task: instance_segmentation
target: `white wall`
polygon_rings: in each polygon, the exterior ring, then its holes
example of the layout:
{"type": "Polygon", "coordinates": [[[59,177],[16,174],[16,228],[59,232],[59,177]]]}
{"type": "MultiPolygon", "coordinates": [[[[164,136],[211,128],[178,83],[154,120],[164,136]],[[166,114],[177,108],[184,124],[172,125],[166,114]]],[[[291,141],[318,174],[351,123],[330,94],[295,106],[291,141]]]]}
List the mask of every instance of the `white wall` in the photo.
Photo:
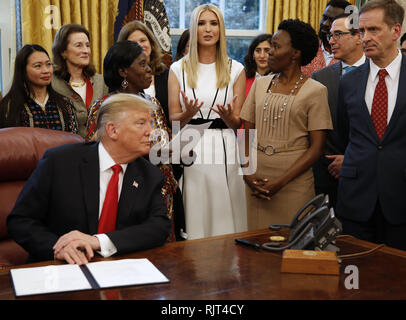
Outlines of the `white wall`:
{"type": "Polygon", "coordinates": [[[0,18],[1,40],[1,51],[0,56],[2,64],[2,80],[3,96],[8,90],[11,84],[13,68],[16,51],[16,44],[15,11],[15,0],[0,0],[0,18]]]}

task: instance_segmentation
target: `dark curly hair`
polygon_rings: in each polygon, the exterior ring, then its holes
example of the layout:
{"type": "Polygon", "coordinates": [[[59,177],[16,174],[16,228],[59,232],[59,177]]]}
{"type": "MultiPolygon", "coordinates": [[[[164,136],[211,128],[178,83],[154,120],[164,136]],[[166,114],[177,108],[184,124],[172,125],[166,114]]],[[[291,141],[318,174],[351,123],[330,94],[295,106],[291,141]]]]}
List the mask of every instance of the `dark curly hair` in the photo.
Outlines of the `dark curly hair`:
{"type": "Polygon", "coordinates": [[[182,57],[183,59],[184,54],[183,54],[186,48],[186,45],[190,38],[190,33],[189,29],[186,29],[179,38],[178,43],[176,54],[174,60],[174,62],[180,60],[182,57]]]}
{"type": "Polygon", "coordinates": [[[297,19],[288,19],[281,22],[278,27],[278,30],[283,30],[289,33],[291,40],[291,46],[301,52],[301,65],[304,66],[310,63],[316,55],[319,47],[319,40],[317,35],[315,31],[310,24],[304,22],[297,19]]]}
{"type": "Polygon", "coordinates": [[[110,47],[104,59],[103,68],[104,72],[103,74],[105,83],[108,87],[110,92],[120,89],[123,78],[119,74],[119,69],[125,69],[130,67],[131,65],[138,57],[143,51],[142,47],[138,43],[126,40],[122,40],[124,41],[117,42],[110,47]]]}
{"type": "Polygon", "coordinates": [[[257,66],[255,60],[253,56],[256,48],[261,42],[268,41],[270,45],[271,43],[272,35],[270,34],[261,34],[257,36],[256,36],[251,43],[248,49],[247,55],[244,58],[245,67],[246,73],[247,78],[251,78],[254,77],[257,70],[257,66]]]}
{"type": "Polygon", "coordinates": [[[332,0],[327,3],[326,7],[329,6],[343,9],[345,10],[347,6],[353,5],[349,2],[344,0],[332,0]]]}

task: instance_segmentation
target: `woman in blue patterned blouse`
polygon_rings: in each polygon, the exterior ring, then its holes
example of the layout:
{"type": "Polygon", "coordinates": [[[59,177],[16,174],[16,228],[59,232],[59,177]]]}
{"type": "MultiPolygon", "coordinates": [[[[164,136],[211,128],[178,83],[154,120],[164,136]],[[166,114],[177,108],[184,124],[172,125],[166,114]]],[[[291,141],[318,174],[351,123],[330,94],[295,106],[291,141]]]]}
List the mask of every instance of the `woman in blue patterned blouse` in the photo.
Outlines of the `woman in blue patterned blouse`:
{"type": "Polygon", "coordinates": [[[53,67],[47,51],[39,45],[25,45],[18,53],[15,60],[14,77],[10,90],[0,102],[0,128],[20,126],[41,128],[73,132],[77,134],[77,121],[71,103],[65,98],[53,90],[50,84],[52,79],[53,71],[53,67]]]}

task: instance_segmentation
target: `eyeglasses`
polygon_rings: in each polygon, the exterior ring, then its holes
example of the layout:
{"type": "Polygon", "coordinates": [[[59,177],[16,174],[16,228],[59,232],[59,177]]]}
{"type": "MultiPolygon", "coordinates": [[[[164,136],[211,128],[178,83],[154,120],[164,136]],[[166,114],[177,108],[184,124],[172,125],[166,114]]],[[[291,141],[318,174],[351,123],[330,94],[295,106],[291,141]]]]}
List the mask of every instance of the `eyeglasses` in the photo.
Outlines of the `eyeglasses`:
{"type": "Polygon", "coordinates": [[[337,41],[341,39],[342,35],[348,34],[352,34],[352,32],[336,32],[334,33],[329,33],[327,36],[327,40],[330,41],[331,39],[332,38],[337,41]]]}
{"type": "Polygon", "coordinates": [[[399,50],[404,54],[406,54],[406,49],[402,48],[399,50]]]}

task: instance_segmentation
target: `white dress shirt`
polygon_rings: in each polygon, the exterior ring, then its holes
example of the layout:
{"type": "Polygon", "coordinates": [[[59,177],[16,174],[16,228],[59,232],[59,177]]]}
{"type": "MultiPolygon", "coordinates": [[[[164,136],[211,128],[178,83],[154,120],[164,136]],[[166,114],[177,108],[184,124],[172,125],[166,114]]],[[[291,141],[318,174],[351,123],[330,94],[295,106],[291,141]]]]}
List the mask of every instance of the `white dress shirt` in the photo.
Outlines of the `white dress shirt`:
{"type": "Polygon", "coordinates": [[[324,46],[323,42],[321,42],[321,47],[325,62],[325,66],[329,66],[329,65],[331,61],[334,57],[334,54],[327,51],[324,46]]]}
{"type": "Polygon", "coordinates": [[[82,99],[85,104],[86,102],[86,94],[87,84],[84,85],[80,87],[78,87],[72,86],[72,88],[82,99]]]}
{"type": "MultiPolygon", "coordinates": [[[[113,174],[111,167],[116,164],[106,150],[100,141],[98,148],[99,160],[100,175],[99,204],[99,219],[101,214],[106,193],[108,184],[113,174]]],[[[104,257],[108,257],[112,255],[117,252],[117,248],[106,234],[98,234],[94,235],[99,239],[101,249],[98,253],[104,257]]],[[[121,164],[122,170],[119,174],[118,191],[118,200],[120,197],[122,187],[123,179],[127,166],[127,164],[121,164]]]]}
{"type": "Polygon", "coordinates": [[[47,94],[43,102],[44,103],[42,103],[37,100],[36,100],[34,96],[31,96],[31,97],[34,101],[37,104],[44,110],[46,110],[46,105],[49,99],[49,95],[47,92],[47,94]]]}
{"type": "Polygon", "coordinates": [[[358,67],[365,63],[366,59],[366,57],[364,53],[361,58],[356,62],[352,65],[350,65],[346,63],[343,60],[342,63],[342,74],[344,74],[345,70],[343,70],[347,67],[350,67],[355,66],[353,67],[358,67]]]}
{"type": "Polygon", "coordinates": [[[152,97],[156,97],[156,92],[155,85],[151,84],[150,87],[146,88],[148,89],[143,89],[144,93],[145,93],[150,96],[152,97]]]}
{"type": "MultiPolygon", "coordinates": [[[[401,64],[402,59],[402,55],[399,51],[395,59],[385,68],[388,73],[385,79],[385,81],[388,91],[388,111],[387,122],[389,122],[394,110],[396,102],[398,90],[401,64]]],[[[369,113],[371,114],[371,112],[375,88],[379,81],[378,73],[381,68],[376,65],[371,58],[370,63],[370,70],[366,88],[365,97],[365,101],[368,108],[369,113]]]]}

